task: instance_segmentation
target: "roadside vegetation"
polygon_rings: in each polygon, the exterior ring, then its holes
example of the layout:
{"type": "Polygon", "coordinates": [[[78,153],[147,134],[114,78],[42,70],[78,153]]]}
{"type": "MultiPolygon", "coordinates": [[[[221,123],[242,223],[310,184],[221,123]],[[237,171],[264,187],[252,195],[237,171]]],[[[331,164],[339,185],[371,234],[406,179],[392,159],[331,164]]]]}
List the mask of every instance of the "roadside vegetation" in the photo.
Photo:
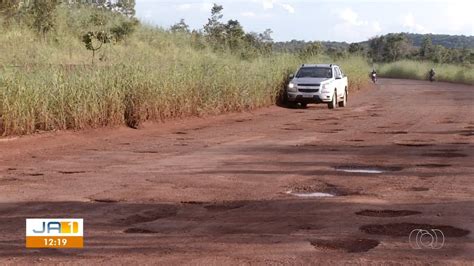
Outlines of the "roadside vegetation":
{"type": "MultiPolygon", "coordinates": [[[[179,117],[247,110],[274,104],[285,85],[288,74],[296,69],[299,64],[309,61],[330,60],[319,52],[302,57],[271,51],[271,30],[260,33],[245,33],[238,21],[222,22],[223,7],[215,5],[208,22],[201,31],[190,31],[185,22],[181,20],[169,30],[139,24],[132,16],[124,14],[109,6],[73,5],[59,4],[45,7],[53,17],[47,27],[34,27],[35,16],[39,12],[34,5],[11,15],[1,23],[0,49],[9,52],[0,54],[0,130],[3,135],[26,134],[43,131],[111,126],[125,123],[132,127],[138,127],[141,122],[148,120],[159,121],[179,117]]],[[[340,61],[352,79],[354,88],[361,88],[366,81],[366,71],[370,68],[363,58],[348,58],[340,61]]]]}
{"type": "Polygon", "coordinates": [[[355,91],[368,86],[368,73],[372,67],[364,48],[341,52],[318,43],[314,43],[294,52],[274,51],[270,28],[262,33],[246,32],[237,20],[223,21],[223,6],[214,5],[207,23],[199,30],[191,30],[184,20],[179,21],[169,29],[165,29],[141,24],[134,16],[134,1],[124,0],[108,1],[96,1],[92,4],[84,4],[80,1],[12,1],[0,1],[0,92],[0,135],[29,134],[40,131],[93,128],[126,124],[136,129],[144,121],[161,121],[174,118],[246,110],[275,104],[287,82],[288,75],[303,63],[333,61],[341,65],[350,79],[350,88],[355,91]]]}

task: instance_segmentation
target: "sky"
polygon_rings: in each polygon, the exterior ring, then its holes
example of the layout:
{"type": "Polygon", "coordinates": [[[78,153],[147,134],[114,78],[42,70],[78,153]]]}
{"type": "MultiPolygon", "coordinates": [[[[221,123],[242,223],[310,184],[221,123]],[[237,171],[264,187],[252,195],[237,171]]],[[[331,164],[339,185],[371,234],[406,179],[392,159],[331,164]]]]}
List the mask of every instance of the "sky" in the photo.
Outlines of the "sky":
{"type": "Polygon", "coordinates": [[[303,40],[310,41],[338,41],[355,42],[364,41],[375,36],[393,32],[428,33],[441,34],[474,35],[474,0],[401,0],[397,1],[391,0],[298,0],[182,0],[136,0],[137,17],[143,22],[162,27],[167,28],[182,19],[193,29],[201,29],[207,22],[213,2],[224,6],[224,21],[235,19],[239,20],[247,32],[262,32],[268,28],[272,29],[275,41],[303,40]]]}

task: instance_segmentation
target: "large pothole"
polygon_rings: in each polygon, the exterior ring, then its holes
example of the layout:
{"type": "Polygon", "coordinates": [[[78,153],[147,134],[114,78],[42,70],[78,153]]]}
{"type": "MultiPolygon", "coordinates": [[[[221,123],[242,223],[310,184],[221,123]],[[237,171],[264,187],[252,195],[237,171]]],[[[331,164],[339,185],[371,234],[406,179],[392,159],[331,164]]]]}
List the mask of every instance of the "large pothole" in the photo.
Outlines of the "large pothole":
{"type": "Polygon", "coordinates": [[[286,194],[302,198],[320,198],[342,196],[359,195],[361,194],[357,191],[346,189],[336,185],[315,180],[309,180],[301,184],[297,184],[290,187],[289,191],[286,192],[286,194]]]}
{"type": "Polygon", "coordinates": [[[367,252],[372,249],[378,246],[380,243],[379,241],[370,239],[337,239],[333,240],[314,240],[310,241],[311,245],[318,249],[323,250],[335,250],[344,251],[350,253],[358,253],[367,252]]]}

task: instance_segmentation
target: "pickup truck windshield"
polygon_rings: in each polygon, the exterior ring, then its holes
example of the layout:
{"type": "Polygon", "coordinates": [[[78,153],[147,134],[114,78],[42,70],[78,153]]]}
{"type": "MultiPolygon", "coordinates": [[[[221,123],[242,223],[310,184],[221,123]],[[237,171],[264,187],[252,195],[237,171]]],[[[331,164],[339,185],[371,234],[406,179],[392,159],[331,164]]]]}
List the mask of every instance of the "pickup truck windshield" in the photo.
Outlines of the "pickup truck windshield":
{"type": "Polygon", "coordinates": [[[298,78],[332,78],[333,74],[331,68],[317,67],[302,67],[298,72],[296,76],[298,78]]]}

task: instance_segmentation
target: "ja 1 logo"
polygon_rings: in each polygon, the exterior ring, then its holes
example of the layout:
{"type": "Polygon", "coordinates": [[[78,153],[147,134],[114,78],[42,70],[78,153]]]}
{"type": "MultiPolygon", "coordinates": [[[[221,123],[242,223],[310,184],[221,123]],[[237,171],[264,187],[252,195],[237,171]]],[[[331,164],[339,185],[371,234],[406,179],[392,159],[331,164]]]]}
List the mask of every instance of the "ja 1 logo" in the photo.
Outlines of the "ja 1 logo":
{"type": "Polygon", "coordinates": [[[26,219],[26,248],[83,248],[83,233],[84,235],[83,219],[26,219]]]}

